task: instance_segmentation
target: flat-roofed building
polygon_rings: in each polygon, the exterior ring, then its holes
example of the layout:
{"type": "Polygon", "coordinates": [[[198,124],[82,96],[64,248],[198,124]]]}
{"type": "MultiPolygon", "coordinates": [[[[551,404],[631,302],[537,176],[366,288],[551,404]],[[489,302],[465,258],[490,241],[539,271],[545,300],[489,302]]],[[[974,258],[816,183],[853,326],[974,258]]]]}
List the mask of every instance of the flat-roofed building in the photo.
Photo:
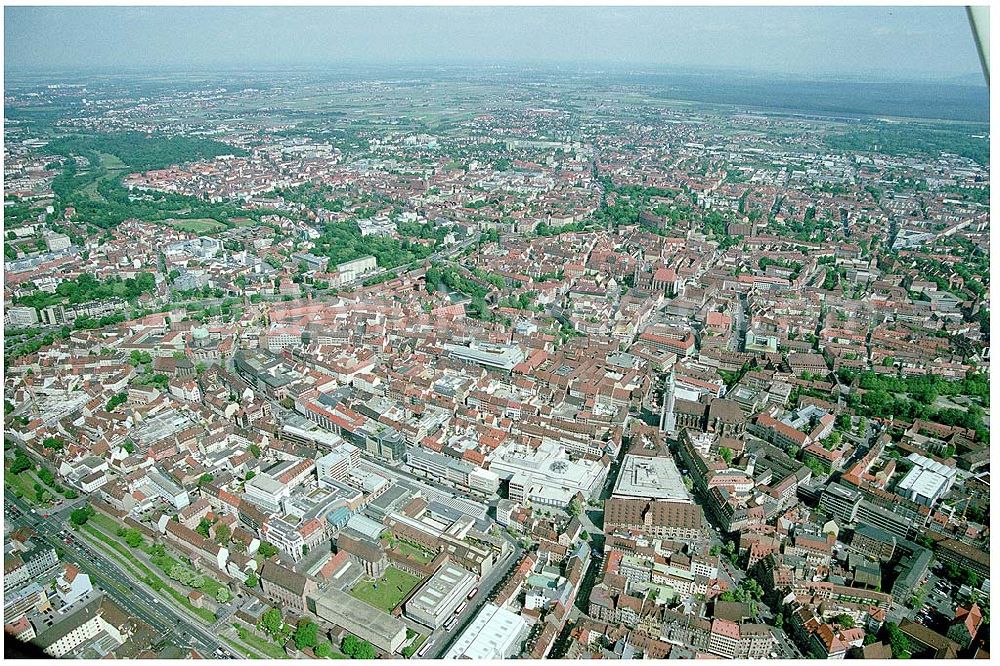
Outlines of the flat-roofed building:
{"type": "Polygon", "coordinates": [[[882,529],[865,524],[857,525],[850,543],[851,549],[873,559],[890,562],[896,549],[898,538],[894,535],[882,529]]]}
{"type": "Polygon", "coordinates": [[[471,572],[449,561],[442,565],[406,603],[405,608],[406,615],[414,620],[434,629],[442,625],[454,612],[475,586],[477,579],[471,572]]]}
{"type": "Polygon", "coordinates": [[[464,460],[455,459],[448,456],[424,449],[416,448],[407,453],[407,463],[412,470],[420,475],[440,483],[455,486],[461,489],[489,496],[496,494],[500,485],[498,475],[488,470],[483,469],[464,460]]]}
{"type": "Polygon", "coordinates": [[[544,442],[538,449],[532,450],[516,444],[504,445],[497,449],[490,463],[490,470],[509,482],[509,498],[515,501],[557,506],[565,506],[578,492],[587,498],[596,497],[603,486],[607,473],[607,468],[598,462],[590,460],[572,460],[567,452],[560,446],[552,442],[544,442]]]}
{"type": "Polygon", "coordinates": [[[857,517],[857,523],[866,523],[880,528],[905,539],[910,538],[917,530],[919,525],[914,522],[913,518],[867,500],[862,499],[858,506],[857,517]]]}
{"type": "Polygon", "coordinates": [[[305,427],[289,422],[282,425],[281,438],[297,444],[315,447],[320,450],[331,451],[344,444],[344,440],[337,434],[321,429],[318,425],[307,419],[301,418],[309,427],[305,427]]]}
{"type": "Polygon", "coordinates": [[[186,490],[172,480],[154,469],[150,469],[146,475],[146,482],[141,485],[143,491],[149,494],[161,497],[172,505],[177,509],[182,509],[190,504],[190,499],[186,490]]]}
{"type": "Polygon", "coordinates": [[[381,534],[386,530],[386,526],[361,514],[355,514],[349,519],[345,527],[345,530],[364,538],[375,544],[379,542],[381,534]]]}
{"type": "Polygon", "coordinates": [[[897,487],[897,493],[919,504],[930,507],[948,492],[954,483],[957,475],[957,470],[915,453],[911,453],[906,459],[914,465],[897,487]]]}
{"type": "Polygon", "coordinates": [[[463,632],[443,657],[445,659],[461,659],[480,660],[505,659],[514,656],[518,651],[521,643],[528,631],[528,625],[523,616],[490,603],[482,608],[473,621],[463,632]]]}
{"type": "Polygon", "coordinates": [[[852,524],[856,521],[859,507],[862,500],[862,494],[856,489],[837,484],[830,484],[825,488],[820,499],[819,507],[829,515],[833,516],[842,524],[852,524]]]}
{"type": "Polygon", "coordinates": [[[510,372],[519,364],[525,360],[526,354],[523,348],[519,345],[503,345],[488,343],[474,342],[468,346],[452,344],[443,344],[444,349],[452,356],[463,361],[475,363],[487,368],[510,372]]]}
{"type": "Polygon", "coordinates": [[[282,499],[290,496],[290,487],[278,481],[266,473],[260,473],[244,484],[244,493],[246,498],[255,504],[272,513],[280,511],[282,499]]]}
{"type": "Polygon", "coordinates": [[[668,456],[651,457],[630,454],[625,456],[613,493],[617,497],[623,497],[668,500],[678,502],[692,502],[691,497],[684,484],[683,478],[672,457],[668,456]]]}
{"type": "Polygon", "coordinates": [[[990,554],[983,549],[955,539],[948,538],[938,543],[935,547],[934,554],[940,561],[953,564],[959,567],[967,567],[982,578],[990,578],[990,554]]]}
{"type": "Polygon", "coordinates": [[[387,653],[397,653],[406,639],[406,626],[401,620],[358,599],[338,589],[331,587],[324,591],[312,594],[307,597],[307,608],[321,619],[342,628],[387,653]]]}
{"type": "Polygon", "coordinates": [[[16,590],[6,589],[4,599],[4,617],[14,617],[33,610],[40,610],[51,607],[48,596],[42,586],[37,581],[33,581],[16,590]]]}
{"type": "Polygon", "coordinates": [[[36,308],[24,306],[14,306],[6,310],[5,317],[5,323],[14,328],[20,328],[33,326],[39,322],[36,308]]]}
{"type": "Polygon", "coordinates": [[[373,256],[366,256],[336,265],[336,271],[340,273],[342,282],[353,282],[365,274],[374,271],[377,267],[377,259],[373,256]]]}
{"type": "Polygon", "coordinates": [[[103,641],[104,645],[112,650],[123,644],[136,629],[136,621],[103,594],[98,594],[91,597],[86,597],[58,613],[46,613],[34,619],[37,635],[31,642],[51,657],[80,656],[82,647],[97,641],[103,641]]]}
{"type": "Polygon", "coordinates": [[[334,437],[340,440],[329,452],[316,461],[316,469],[318,478],[330,478],[340,480],[345,480],[349,472],[357,466],[361,459],[361,452],[358,448],[343,441],[337,436],[331,433],[329,437],[334,437]]]}

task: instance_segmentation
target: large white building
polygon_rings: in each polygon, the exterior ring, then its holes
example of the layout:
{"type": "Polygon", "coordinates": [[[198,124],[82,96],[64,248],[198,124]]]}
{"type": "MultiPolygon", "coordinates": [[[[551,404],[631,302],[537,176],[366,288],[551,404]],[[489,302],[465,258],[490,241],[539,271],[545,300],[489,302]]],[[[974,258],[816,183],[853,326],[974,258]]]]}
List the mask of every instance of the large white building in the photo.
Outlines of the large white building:
{"type": "Polygon", "coordinates": [[[74,563],[64,563],[62,571],[55,581],[55,591],[65,606],[71,605],[92,592],[93,588],[89,575],[85,574],[74,563]]]}
{"type": "Polygon", "coordinates": [[[915,453],[911,453],[906,459],[914,464],[912,468],[897,486],[897,493],[919,504],[930,507],[948,492],[954,483],[957,475],[957,470],[915,453]]]}
{"type": "Polygon", "coordinates": [[[528,629],[527,622],[518,614],[492,604],[486,604],[473,621],[458,638],[443,658],[448,659],[490,660],[511,658],[519,651],[521,643],[527,635],[528,629]]]}
{"type": "Polygon", "coordinates": [[[413,448],[407,454],[407,464],[418,475],[480,495],[493,496],[498,492],[500,484],[499,477],[496,473],[481,468],[466,461],[452,458],[435,452],[420,448],[413,448]]]}
{"type": "Polygon", "coordinates": [[[578,492],[587,498],[596,497],[603,486],[608,470],[597,461],[584,459],[572,460],[564,448],[553,442],[544,442],[536,451],[515,443],[511,443],[498,448],[490,463],[490,470],[509,481],[509,496],[511,500],[522,503],[528,502],[552,506],[566,506],[578,492]]]}
{"type": "Polygon", "coordinates": [[[104,604],[105,598],[102,593],[89,599],[82,599],[68,610],[70,611],[51,624],[45,624],[38,631],[33,643],[50,656],[57,659],[74,653],[80,646],[101,636],[107,636],[111,646],[116,647],[124,643],[130,635],[122,632],[128,619],[109,604],[104,604]]]}
{"type": "Polygon", "coordinates": [[[274,352],[280,351],[286,348],[296,346],[302,343],[302,329],[297,326],[293,326],[274,323],[268,330],[265,337],[268,350],[274,352]]]}
{"type": "Polygon", "coordinates": [[[245,484],[244,491],[246,498],[250,501],[271,513],[278,512],[281,508],[281,500],[291,495],[289,486],[278,481],[266,473],[262,473],[257,475],[245,484]]]}
{"type": "Polygon", "coordinates": [[[323,456],[316,460],[316,470],[319,479],[328,478],[342,480],[346,479],[349,472],[355,468],[361,460],[361,454],[360,449],[341,440],[340,444],[323,456]]]}
{"type": "Polygon", "coordinates": [[[447,343],[442,346],[451,356],[464,361],[475,363],[487,368],[501,370],[508,372],[526,359],[526,351],[518,344],[504,345],[473,341],[469,346],[447,343]]]}
{"type": "Polygon", "coordinates": [[[635,498],[660,499],[683,502],[691,502],[692,500],[681,475],[672,457],[668,455],[653,457],[629,454],[625,456],[620,473],[613,492],[614,496],[635,498]]]}
{"type": "Polygon", "coordinates": [[[329,533],[326,528],[324,520],[312,519],[295,525],[287,519],[280,516],[272,516],[261,526],[261,534],[264,539],[286,553],[295,561],[301,559],[307,552],[329,537],[329,533]]]}
{"type": "Polygon", "coordinates": [[[408,617],[426,626],[436,629],[444,623],[456,610],[476,584],[477,577],[462,567],[447,561],[424,584],[419,591],[406,602],[405,611],[408,617]]]}
{"type": "Polygon", "coordinates": [[[353,282],[363,275],[373,271],[377,268],[377,262],[375,257],[371,256],[366,256],[350,261],[342,263],[336,266],[336,271],[341,274],[341,282],[353,282]]]}
{"type": "Polygon", "coordinates": [[[44,236],[48,249],[53,252],[68,249],[71,245],[71,241],[68,235],[57,233],[49,233],[44,236]]]}
{"type": "Polygon", "coordinates": [[[37,311],[34,307],[20,306],[15,306],[7,309],[5,313],[5,324],[13,328],[23,328],[33,326],[37,324],[39,320],[37,311]]]}
{"type": "Polygon", "coordinates": [[[148,495],[154,495],[162,498],[177,509],[182,509],[190,504],[190,498],[186,490],[155,469],[150,469],[146,474],[146,478],[140,481],[140,486],[143,492],[148,495]]]}

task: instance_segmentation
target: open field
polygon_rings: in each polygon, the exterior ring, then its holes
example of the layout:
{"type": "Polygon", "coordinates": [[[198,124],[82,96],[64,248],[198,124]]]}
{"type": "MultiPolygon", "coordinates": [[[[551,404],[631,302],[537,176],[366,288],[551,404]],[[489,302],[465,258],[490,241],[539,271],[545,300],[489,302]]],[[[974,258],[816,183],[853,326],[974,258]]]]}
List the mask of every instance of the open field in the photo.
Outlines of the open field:
{"type": "Polygon", "coordinates": [[[214,233],[226,229],[226,225],[216,220],[209,218],[194,218],[196,219],[174,220],[166,220],[167,224],[181,231],[198,234],[207,233],[214,233]]]}

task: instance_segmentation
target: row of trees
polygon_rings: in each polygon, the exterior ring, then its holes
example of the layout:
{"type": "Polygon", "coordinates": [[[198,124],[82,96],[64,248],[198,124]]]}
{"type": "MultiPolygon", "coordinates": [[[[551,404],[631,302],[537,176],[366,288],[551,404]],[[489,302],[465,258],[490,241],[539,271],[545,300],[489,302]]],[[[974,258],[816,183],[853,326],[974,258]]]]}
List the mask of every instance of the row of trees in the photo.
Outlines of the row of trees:
{"type": "Polygon", "coordinates": [[[756,614],[758,602],[762,600],[763,596],[763,590],[757,581],[751,578],[745,578],[737,588],[723,592],[718,599],[725,601],[746,603],[749,605],[751,614],[756,614]]]}
{"type": "Polygon", "coordinates": [[[920,419],[929,420],[948,425],[957,426],[974,430],[978,440],[989,442],[989,431],[983,419],[984,415],[983,409],[973,404],[966,410],[951,408],[935,409],[926,403],[894,395],[883,389],[867,391],[862,397],[852,393],[847,396],[847,406],[866,416],[884,418],[893,417],[909,421],[920,419]]]}
{"type": "Polygon", "coordinates": [[[14,458],[9,468],[9,471],[14,474],[19,474],[22,472],[33,469],[35,466],[31,459],[19,448],[14,451],[14,458]]]}
{"type": "Polygon", "coordinates": [[[970,568],[966,566],[960,567],[950,562],[944,564],[943,569],[943,573],[948,580],[961,585],[967,585],[973,588],[979,587],[981,580],[979,576],[970,568]]]}
{"type": "Polygon", "coordinates": [[[425,279],[427,291],[431,293],[442,290],[463,293],[473,298],[484,298],[489,290],[479,283],[466,277],[455,266],[444,266],[434,265],[427,269],[425,279]]]}
{"type": "Polygon", "coordinates": [[[72,524],[78,527],[82,526],[87,523],[92,516],[95,515],[95,510],[89,505],[85,505],[73,510],[70,515],[70,520],[72,524]]]}
{"type": "MultiPolygon", "coordinates": [[[[489,293],[489,289],[479,282],[464,276],[456,267],[434,265],[427,269],[425,278],[427,291],[431,293],[435,291],[444,291],[459,292],[467,295],[473,300],[468,309],[469,317],[485,320],[490,320],[493,316],[485,301],[485,296],[489,293]]],[[[499,288],[503,286],[503,277],[489,274],[484,271],[479,271],[478,277],[485,282],[488,282],[499,288]]]]}
{"type": "MultiPolygon", "coordinates": [[[[58,483],[53,473],[46,467],[43,466],[38,469],[37,474],[40,480],[56,492],[62,495],[68,499],[74,499],[79,496],[77,492],[71,488],[65,487],[58,483]]],[[[41,501],[41,494],[37,492],[38,489],[36,488],[36,497],[41,501]]]]}
{"type": "Polygon", "coordinates": [[[341,649],[344,654],[354,659],[376,659],[376,651],[373,645],[369,642],[349,634],[343,638],[341,649]]]}
{"type": "MultiPolygon", "coordinates": [[[[298,650],[312,649],[316,657],[327,658],[334,654],[334,647],[327,641],[321,641],[318,625],[310,620],[304,618],[299,622],[291,636],[298,650]]],[[[285,624],[280,610],[276,608],[271,608],[263,614],[258,629],[277,642],[283,642],[286,638],[288,630],[285,624]]],[[[370,642],[351,635],[346,635],[341,644],[341,648],[344,655],[356,659],[374,659],[377,655],[375,648],[370,642]]]]}

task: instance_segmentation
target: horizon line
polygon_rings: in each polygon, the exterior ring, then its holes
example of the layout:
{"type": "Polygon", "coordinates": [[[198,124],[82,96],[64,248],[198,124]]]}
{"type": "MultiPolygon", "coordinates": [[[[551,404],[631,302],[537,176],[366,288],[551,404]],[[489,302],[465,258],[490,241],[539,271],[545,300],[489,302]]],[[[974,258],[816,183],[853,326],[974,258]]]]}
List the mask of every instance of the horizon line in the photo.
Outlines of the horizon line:
{"type": "Polygon", "coordinates": [[[434,61],[430,60],[394,61],[345,57],[334,61],[308,61],[280,63],[171,63],[126,67],[112,65],[40,66],[4,66],[4,76],[11,77],[63,76],[97,75],[102,76],[146,74],[152,75],[179,74],[243,73],[296,71],[313,72],[321,68],[355,68],[359,66],[379,70],[393,69],[408,70],[426,68],[456,70],[478,68],[481,74],[487,75],[504,69],[552,73],[556,71],[575,70],[585,74],[672,74],[679,75],[716,74],[801,82],[874,84],[883,83],[915,83],[951,86],[989,88],[980,70],[949,74],[940,73],[922,77],[917,73],[880,74],[875,72],[850,73],[838,72],[806,72],[759,68],[749,69],[737,66],[698,66],[663,63],[539,60],[526,59],[501,61],[453,60],[434,61]]]}

